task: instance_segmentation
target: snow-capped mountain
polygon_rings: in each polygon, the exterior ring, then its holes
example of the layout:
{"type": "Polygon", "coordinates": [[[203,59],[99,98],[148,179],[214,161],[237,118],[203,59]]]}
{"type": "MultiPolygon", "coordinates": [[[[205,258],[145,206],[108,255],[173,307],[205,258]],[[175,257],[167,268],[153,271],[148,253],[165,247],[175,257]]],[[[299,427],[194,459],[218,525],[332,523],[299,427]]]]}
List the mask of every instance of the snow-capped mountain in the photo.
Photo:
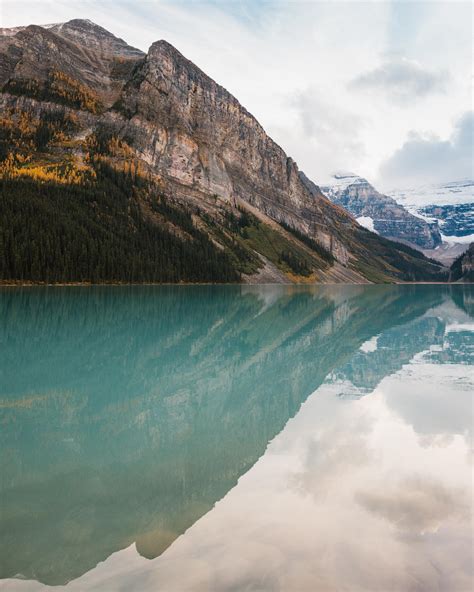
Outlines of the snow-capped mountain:
{"type": "Polygon", "coordinates": [[[474,241],[474,180],[464,180],[435,185],[426,185],[421,187],[390,191],[389,194],[401,205],[413,214],[431,222],[438,221],[444,242],[469,244],[474,241]]]}
{"type": "Polygon", "coordinates": [[[438,184],[425,185],[413,188],[397,189],[388,192],[396,201],[411,213],[429,222],[435,222],[439,224],[442,240],[442,244],[433,250],[424,250],[425,254],[448,265],[465,252],[470,243],[474,242],[474,181],[469,179],[438,184]]]}
{"type": "Polygon", "coordinates": [[[365,179],[353,173],[338,172],[333,175],[330,185],[321,186],[321,190],[333,202],[343,207],[351,213],[362,226],[387,238],[408,243],[419,249],[433,249],[440,245],[442,240],[436,220],[429,220],[410,212],[402,205],[398,204],[394,198],[379,192],[365,179]]]}

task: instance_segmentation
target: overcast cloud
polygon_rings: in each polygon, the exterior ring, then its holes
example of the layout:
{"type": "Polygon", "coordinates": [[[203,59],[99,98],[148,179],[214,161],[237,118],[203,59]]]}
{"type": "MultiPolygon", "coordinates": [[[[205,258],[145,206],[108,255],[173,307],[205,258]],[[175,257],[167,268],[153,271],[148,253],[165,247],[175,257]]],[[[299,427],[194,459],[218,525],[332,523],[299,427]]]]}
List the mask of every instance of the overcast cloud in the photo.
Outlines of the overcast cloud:
{"type": "Polygon", "coordinates": [[[446,71],[434,72],[425,69],[418,63],[402,57],[387,60],[374,69],[358,76],[349,83],[349,87],[356,90],[362,90],[370,92],[376,91],[385,94],[387,99],[405,105],[411,101],[426,97],[433,93],[448,92],[449,75],[446,71]]]}
{"type": "Polygon", "coordinates": [[[410,185],[422,184],[425,180],[440,181],[473,178],[473,147],[474,125],[474,112],[470,111],[464,114],[456,123],[452,134],[449,139],[445,140],[433,135],[424,135],[414,131],[409,134],[405,143],[386,161],[381,166],[381,176],[387,186],[395,186],[402,180],[410,185]]]}
{"type": "MultiPolygon", "coordinates": [[[[209,1],[163,0],[2,0],[0,7],[1,26],[62,22],[74,18],[89,18],[145,52],[153,41],[164,38],[235,95],[244,106],[255,115],[269,133],[316,183],[324,183],[334,169],[353,170],[377,183],[383,182],[382,174],[400,175],[397,186],[412,182],[415,166],[406,168],[404,154],[417,143],[424,182],[440,177],[439,159],[430,163],[425,143],[453,143],[459,118],[471,108],[472,30],[472,6],[470,2],[422,2],[398,0],[377,2],[220,0],[209,1]]],[[[454,169],[444,166],[442,171],[449,181],[457,176],[461,167],[454,169]]]]}

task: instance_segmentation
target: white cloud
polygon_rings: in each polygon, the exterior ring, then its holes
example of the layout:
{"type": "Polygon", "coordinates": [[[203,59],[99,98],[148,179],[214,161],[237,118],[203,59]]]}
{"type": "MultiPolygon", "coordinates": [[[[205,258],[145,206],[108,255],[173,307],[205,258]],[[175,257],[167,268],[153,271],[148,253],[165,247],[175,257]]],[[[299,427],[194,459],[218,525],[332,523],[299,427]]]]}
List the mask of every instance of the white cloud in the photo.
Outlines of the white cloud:
{"type": "Polygon", "coordinates": [[[320,183],[327,181],[331,171],[341,168],[341,163],[345,163],[348,168],[358,169],[366,152],[362,137],[363,130],[370,124],[363,116],[338,104],[336,100],[325,99],[326,94],[325,90],[317,87],[309,87],[293,93],[288,98],[285,106],[293,125],[286,119],[286,125],[271,125],[268,131],[296,159],[299,167],[320,183]]]}
{"type": "Polygon", "coordinates": [[[381,165],[380,176],[386,186],[395,185],[401,179],[410,184],[419,185],[428,182],[442,182],[465,178],[471,178],[473,174],[473,146],[474,124],[474,112],[466,112],[456,123],[452,134],[447,140],[443,140],[436,136],[411,132],[402,146],[394,152],[392,156],[381,165]]]}
{"type": "Polygon", "coordinates": [[[374,488],[360,491],[355,494],[355,500],[368,511],[389,521],[401,533],[414,536],[437,531],[441,525],[449,519],[469,520],[469,508],[468,497],[461,491],[451,490],[444,486],[442,482],[434,479],[422,479],[416,476],[405,477],[399,484],[389,486],[385,485],[378,490],[374,488]]]}

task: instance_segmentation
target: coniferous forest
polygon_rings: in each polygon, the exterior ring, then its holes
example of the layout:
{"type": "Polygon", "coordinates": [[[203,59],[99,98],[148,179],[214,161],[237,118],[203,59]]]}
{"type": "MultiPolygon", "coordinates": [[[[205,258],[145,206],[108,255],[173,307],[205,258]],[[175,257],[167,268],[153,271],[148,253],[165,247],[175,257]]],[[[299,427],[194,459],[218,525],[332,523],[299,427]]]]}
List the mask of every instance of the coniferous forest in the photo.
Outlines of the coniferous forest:
{"type": "Polygon", "coordinates": [[[0,181],[0,278],[52,282],[173,282],[188,281],[193,282],[238,281],[239,277],[226,254],[218,250],[206,235],[193,226],[190,214],[166,203],[162,197],[156,208],[166,208],[167,218],[189,236],[183,239],[165,227],[147,220],[142,214],[139,203],[133,193],[118,185],[104,171],[99,171],[96,182],[90,185],[82,185],[45,183],[30,178],[4,179],[0,181]]]}
{"type": "Polygon", "coordinates": [[[118,142],[108,131],[101,130],[86,141],[87,156],[82,167],[64,158],[57,162],[46,159],[45,149],[56,143],[65,142],[74,130],[75,121],[61,113],[43,113],[39,119],[27,112],[13,113],[2,119],[0,148],[0,279],[51,283],[64,282],[238,282],[240,277],[227,253],[217,248],[205,233],[194,226],[191,213],[176,203],[169,203],[165,196],[143,175],[139,164],[125,152],[126,144],[118,142]],[[111,156],[121,156],[112,163],[111,156]]]}

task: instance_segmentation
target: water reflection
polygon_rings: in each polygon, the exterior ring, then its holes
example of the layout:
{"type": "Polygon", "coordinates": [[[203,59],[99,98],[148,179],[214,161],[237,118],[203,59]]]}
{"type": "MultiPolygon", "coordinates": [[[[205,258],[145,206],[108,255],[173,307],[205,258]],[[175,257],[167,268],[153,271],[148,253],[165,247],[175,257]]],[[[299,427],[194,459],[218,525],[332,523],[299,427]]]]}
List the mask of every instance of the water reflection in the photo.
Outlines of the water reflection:
{"type": "Polygon", "coordinates": [[[467,286],[338,287],[334,288],[114,288],[3,291],[0,296],[2,441],[1,577],[34,581],[6,580],[7,588],[36,589],[39,582],[88,589],[114,589],[400,590],[443,589],[458,590],[468,582],[469,560],[458,548],[469,541],[469,512],[466,454],[471,415],[469,363],[472,359],[472,290],[467,286]],[[437,547],[421,559],[403,555],[413,547],[437,547]],[[442,566],[442,554],[466,565],[442,566]]]}

